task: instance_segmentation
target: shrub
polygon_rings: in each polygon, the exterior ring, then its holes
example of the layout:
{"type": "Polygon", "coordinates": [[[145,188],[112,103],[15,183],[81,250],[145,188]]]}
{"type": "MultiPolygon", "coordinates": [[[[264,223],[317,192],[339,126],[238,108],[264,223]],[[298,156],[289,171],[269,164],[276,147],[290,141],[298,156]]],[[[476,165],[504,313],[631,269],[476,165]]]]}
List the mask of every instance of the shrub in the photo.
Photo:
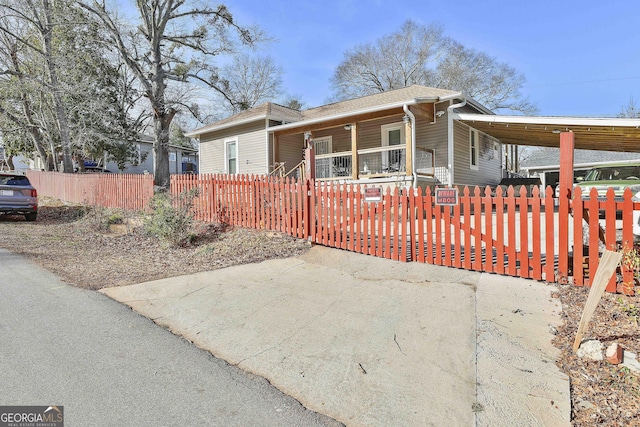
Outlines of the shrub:
{"type": "Polygon", "coordinates": [[[109,226],[113,224],[120,224],[124,223],[125,214],[123,210],[112,208],[106,208],[98,206],[85,206],[83,216],[84,220],[89,223],[91,227],[97,231],[102,232],[109,230],[109,226]]]}
{"type": "Polygon", "coordinates": [[[150,202],[150,207],[151,213],[146,218],[144,222],[144,230],[149,234],[158,238],[165,246],[174,247],[190,243],[196,235],[195,231],[193,213],[193,203],[198,194],[197,188],[184,192],[176,197],[164,192],[158,193],[154,195],[150,202]]]}

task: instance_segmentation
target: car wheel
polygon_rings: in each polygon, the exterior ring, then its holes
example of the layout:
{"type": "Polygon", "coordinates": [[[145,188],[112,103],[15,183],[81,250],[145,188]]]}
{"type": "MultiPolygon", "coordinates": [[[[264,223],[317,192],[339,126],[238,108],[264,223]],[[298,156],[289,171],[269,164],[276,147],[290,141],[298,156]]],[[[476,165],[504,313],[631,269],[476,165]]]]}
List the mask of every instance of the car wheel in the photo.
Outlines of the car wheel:
{"type": "Polygon", "coordinates": [[[31,222],[36,221],[37,215],[37,213],[33,212],[35,213],[31,213],[25,214],[25,217],[26,221],[30,221],[31,222]]]}

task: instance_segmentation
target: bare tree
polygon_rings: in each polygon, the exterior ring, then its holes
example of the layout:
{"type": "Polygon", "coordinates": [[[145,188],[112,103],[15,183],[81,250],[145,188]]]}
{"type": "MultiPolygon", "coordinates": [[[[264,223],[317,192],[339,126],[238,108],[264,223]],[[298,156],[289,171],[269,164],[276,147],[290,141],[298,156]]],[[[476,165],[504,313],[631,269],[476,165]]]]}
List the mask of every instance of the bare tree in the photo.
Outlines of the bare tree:
{"type": "Polygon", "coordinates": [[[279,102],[284,106],[294,109],[298,110],[302,110],[306,106],[306,102],[304,101],[302,96],[298,94],[288,94],[279,102]]]}
{"type": "Polygon", "coordinates": [[[640,108],[636,105],[634,100],[632,96],[629,101],[627,105],[623,107],[618,115],[618,117],[623,118],[640,118],[640,108]]]}
{"type": "Polygon", "coordinates": [[[444,36],[442,28],[436,25],[422,26],[408,19],[402,26],[398,32],[382,37],[375,42],[361,45],[345,53],[344,58],[332,77],[332,84],[334,91],[334,100],[340,100],[382,92],[418,84],[459,91],[477,100],[491,109],[501,109],[524,113],[533,113],[537,108],[519,93],[525,80],[523,75],[507,64],[501,63],[485,53],[470,49],[444,36]]]}
{"type": "Polygon", "coordinates": [[[398,32],[382,37],[374,43],[362,44],[346,52],[343,60],[336,70],[331,80],[334,90],[334,99],[341,100],[363,96],[400,88],[415,84],[424,84],[431,72],[430,64],[435,64],[441,55],[444,40],[441,27],[433,24],[428,26],[422,26],[408,19],[402,26],[398,32]]]}
{"type": "Polygon", "coordinates": [[[225,66],[221,69],[220,87],[224,89],[223,97],[232,114],[252,108],[260,103],[277,98],[282,92],[282,68],[276,65],[272,58],[268,56],[263,57],[241,54],[234,57],[232,63],[225,66]]]}
{"type": "Polygon", "coordinates": [[[224,5],[211,6],[196,0],[136,0],[140,24],[129,29],[119,22],[115,12],[108,9],[104,0],[79,1],[82,7],[99,17],[124,61],[138,80],[150,105],[154,126],[154,177],[157,185],[169,187],[169,167],[168,148],[171,122],[178,111],[182,108],[197,114],[197,109],[169,87],[169,82],[182,83],[197,82],[202,83],[224,95],[228,93],[217,68],[212,62],[213,57],[236,52],[237,40],[242,44],[251,46],[261,39],[261,33],[256,28],[242,27],[235,22],[232,15],[224,5]]]}
{"type": "Polygon", "coordinates": [[[536,112],[536,107],[521,95],[520,90],[525,80],[524,76],[514,68],[505,63],[501,63],[485,53],[472,49],[466,48],[458,42],[450,41],[446,46],[447,54],[438,64],[431,80],[426,82],[436,87],[458,90],[475,99],[490,109],[499,110],[507,110],[524,113],[532,113],[536,112]]]}

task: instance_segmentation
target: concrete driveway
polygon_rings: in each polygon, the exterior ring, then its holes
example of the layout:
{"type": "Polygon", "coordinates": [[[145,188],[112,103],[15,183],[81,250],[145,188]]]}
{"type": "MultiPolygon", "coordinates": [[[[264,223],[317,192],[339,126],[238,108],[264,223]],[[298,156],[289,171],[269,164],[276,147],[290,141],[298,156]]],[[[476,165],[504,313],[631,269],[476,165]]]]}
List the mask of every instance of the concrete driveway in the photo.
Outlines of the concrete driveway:
{"type": "Polygon", "coordinates": [[[569,425],[569,381],[553,364],[558,351],[550,345],[549,324],[559,324],[559,302],[550,298],[551,287],[537,282],[416,263],[403,263],[317,246],[301,257],[268,261],[118,288],[106,288],[103,292],[232,364],[268,379],[273,385],[311,409],[353,426],[376,426],[569,425]]]}

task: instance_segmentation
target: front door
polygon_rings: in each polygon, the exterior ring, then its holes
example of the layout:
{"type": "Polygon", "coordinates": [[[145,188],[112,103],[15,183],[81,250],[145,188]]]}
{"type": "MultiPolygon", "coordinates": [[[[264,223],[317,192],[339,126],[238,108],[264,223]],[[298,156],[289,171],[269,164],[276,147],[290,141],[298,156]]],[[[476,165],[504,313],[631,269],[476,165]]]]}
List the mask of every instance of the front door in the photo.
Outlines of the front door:
{"type": "MultiPolygon", "coordinates": [[[[404,142],[404,123],[397,123],[395,124],[382,126],[382,146],[401,146],[404,142]]],[[[395,173],[404,170],[402,151],[396,149],[385,152],[382,153],[382,172],[387,173],[395,173]]]]}

